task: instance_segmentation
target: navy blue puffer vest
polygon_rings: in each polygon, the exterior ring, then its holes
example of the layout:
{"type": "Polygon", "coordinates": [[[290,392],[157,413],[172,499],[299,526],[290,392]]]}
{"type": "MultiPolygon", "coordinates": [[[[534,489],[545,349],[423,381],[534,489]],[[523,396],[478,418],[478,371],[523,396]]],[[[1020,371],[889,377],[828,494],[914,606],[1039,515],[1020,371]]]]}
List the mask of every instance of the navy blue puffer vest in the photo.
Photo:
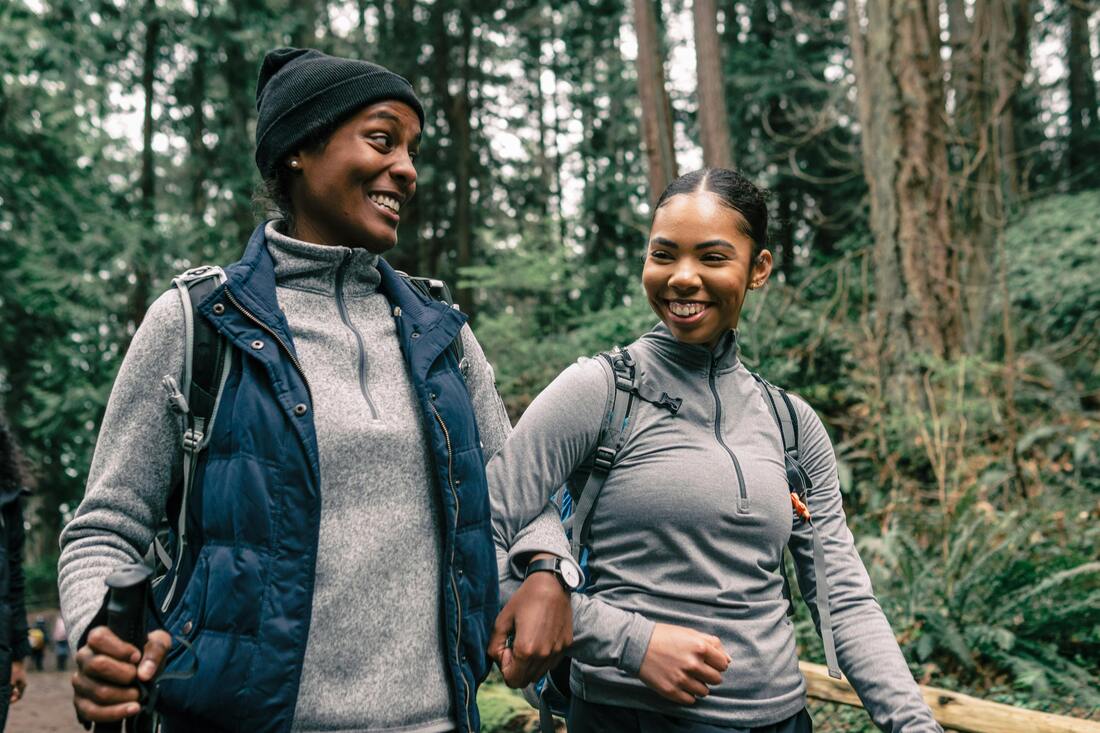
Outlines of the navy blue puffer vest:
{"type": "MultiPolygon", "coordinates": [[[[219,405],[213,436],[197,468],[196,489],[187,505],[190,547],[179,569],[184,590],[164,619],[168,631],[191,642],[199,667],[193,678],[162,681],[158,708],[166,717],[166,730],[290,731],[310,623],[321,502],[318,455],[308,383],[296,362],[292,335],[276,301],[274,269],[261,224],[252,235],[242,259],[226,269],[228,281],[200,304],[198,309],[228,339],[234,363],[219,405]]],[[[457,364],[447,349],[467,319],[461,313],[417,294],[382,260],[380,289],[392,307],[406,364],[421,407],[436,480],[444,515],[444,581],[440,591],[448,662],[459,731],[479,731],[475,690],[490,669],[485,644],[498,608],[498,587],[482,452],[470,398],[457,364]]],[[[165,672],[187,672],[193,657],[177,644],[171,651],[165,672]]]]}

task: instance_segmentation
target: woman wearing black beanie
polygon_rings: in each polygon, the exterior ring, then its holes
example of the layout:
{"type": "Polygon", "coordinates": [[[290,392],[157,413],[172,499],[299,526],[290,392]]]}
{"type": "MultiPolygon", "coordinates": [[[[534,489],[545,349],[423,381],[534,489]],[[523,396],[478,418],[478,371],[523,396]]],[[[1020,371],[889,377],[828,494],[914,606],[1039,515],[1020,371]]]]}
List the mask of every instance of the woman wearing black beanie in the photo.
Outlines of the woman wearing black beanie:
{"type": "MultiPolygon", "coordinates": [[[[74,685],[78,714],[87,721],[119,720],[138,711],[136,679],[147,682],[162,668],[156,707],[165,731],[477,731],[476,689],[490,668],[484,647],[498,610],[496,559],[491,534],[484,464],[500,447],[510,427],[494,386],[492,370],[461,313],[422,294],[379,256],[396,244],[401,211],[415,193],[423,109],[408,81],[373,63],[329,56],[315,50],[283,48],[266,55],[257,87],[256,163],[282,215],[257,227],[237,264],[190,271],[152,305],[128,351],[106,410],[83,502],[63,532],[59,576],[63,613],[78,654],[74,685]],[[140,562],[166,512],[173,522],[171,569],[155,588],[164,623],[140,650],[123,643],[102,624],[103,580],[118,564],[140,562]],[[191,375],[204,358],[198,349],[188,360],[189,318],[209,325],[226,345],[228,363],[210,423],[188,422],[191,375]],[[183,296],[211,280],[192,313],[183,296]]],[[[524,594],[567,642],[569,597],[549,572],[524,594]]],[[[535,554],[561,526],[552,506],[529,530],[521,550],[535,554]]]]}

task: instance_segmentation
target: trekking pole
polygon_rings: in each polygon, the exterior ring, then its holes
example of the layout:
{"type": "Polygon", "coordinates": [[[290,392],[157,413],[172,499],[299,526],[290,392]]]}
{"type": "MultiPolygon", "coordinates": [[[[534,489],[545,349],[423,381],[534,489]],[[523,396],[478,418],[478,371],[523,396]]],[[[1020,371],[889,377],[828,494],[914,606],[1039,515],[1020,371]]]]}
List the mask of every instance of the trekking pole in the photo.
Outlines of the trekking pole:
{"type": "MultiPolygon", "coordinates": [[[[109,589],[107,608],[107,626],[116,636],[142,650],[145,638],[145,611],[148,606],[150,588],[149,581],[152,571],[144,564],[129,564],[118,567],[105,581],[109,589]]],[[[150,715],[143,710],[125,721],[127,733],[138,733],[152,729],[150,715]]],[[[96,723],[95,733],[122,733],[123,722],[96,723]]],[[[143,703],[146,695],[144,688],[139,682],[143,703]]]]}

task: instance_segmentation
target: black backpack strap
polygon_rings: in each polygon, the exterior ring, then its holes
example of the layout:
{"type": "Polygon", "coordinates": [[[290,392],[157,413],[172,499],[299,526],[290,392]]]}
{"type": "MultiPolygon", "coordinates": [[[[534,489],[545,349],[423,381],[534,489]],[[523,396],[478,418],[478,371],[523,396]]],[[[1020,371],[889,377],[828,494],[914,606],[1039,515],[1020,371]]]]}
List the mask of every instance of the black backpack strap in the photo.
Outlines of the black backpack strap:
{"type": "MultiPolygon", "coordinates": [[[[409,285],[424,296],[453,308],[458,309],[446,282],[440,279],[432,278],[411,276],[401,271],[396,271],[399,276],[409,285]]],[[[468,367],[468,363],[464,362],[464,347],[460,333],[452,342],[448,348],[464,376],[468,367]]]]}
{"type": "MultiPolygon", "coordinates": [[[[819,624],[829,675],[837,679],[841,677],[837,658],[829,604],[829,589],[822,541],[806,505],[806,497],[812,489],[812,481],[800,462],[798,419],[793,404],[785,391],[772,385],[754,372],[753,376],[771,413],[779,428],[783,445],[785,467],[794,510],[797,516],[795,520],[808,522],[812,532],[816,606],[818,611],[819,624]]],[[[780,566],[784,587],[784,594],[788,601],[788,615],[793,615],[793,604],[784,560],[780,566]]]]}
{"type": "MultiPolygon", "coordinates": [[[[187,545],[186,509],[191,495],[199,456],[210,440],[221,395],[231,367],[227,342],[197,310],[198,304],[225,282],[225,274],[219,267],[197,267],[172,280],[180,296],[184,316],[185,346],[183,385],[178,384],[173,375],[166,375],[162,381],[172,407],[183,416],[185,425],[182,442],[183,458],[183,475],[179,495],[179,510],[176,517],[175,536],[177,546],[174,556],[169,554],[158,537],[154,541],[154,552],[168,570],[184,556],[187,545]]],[[[166,611],[173,598],[179,573],[175,573],[162,605],[162,611],[166,611]]]]}

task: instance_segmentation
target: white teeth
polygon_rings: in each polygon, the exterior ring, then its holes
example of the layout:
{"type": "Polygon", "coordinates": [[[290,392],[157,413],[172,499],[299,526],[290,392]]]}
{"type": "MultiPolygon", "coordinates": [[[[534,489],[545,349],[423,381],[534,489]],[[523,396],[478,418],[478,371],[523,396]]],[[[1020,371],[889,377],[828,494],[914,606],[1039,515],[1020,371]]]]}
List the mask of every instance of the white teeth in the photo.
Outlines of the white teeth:
{"type": "Polygon", "coordinates": [[[697,314],[703,311],[706,307],[704,304],[696,302],[686,302],[670,301],[669,306],[670,311],[675,315],[682,317],[689,317],[697,314]]]}
{"type": "Polygon", "coordinates": [[[396,213],[399,212],[401,205],[399,201],[391,197],[380,194],[369,194],[368,197],[376,203],[396,213]]]}

